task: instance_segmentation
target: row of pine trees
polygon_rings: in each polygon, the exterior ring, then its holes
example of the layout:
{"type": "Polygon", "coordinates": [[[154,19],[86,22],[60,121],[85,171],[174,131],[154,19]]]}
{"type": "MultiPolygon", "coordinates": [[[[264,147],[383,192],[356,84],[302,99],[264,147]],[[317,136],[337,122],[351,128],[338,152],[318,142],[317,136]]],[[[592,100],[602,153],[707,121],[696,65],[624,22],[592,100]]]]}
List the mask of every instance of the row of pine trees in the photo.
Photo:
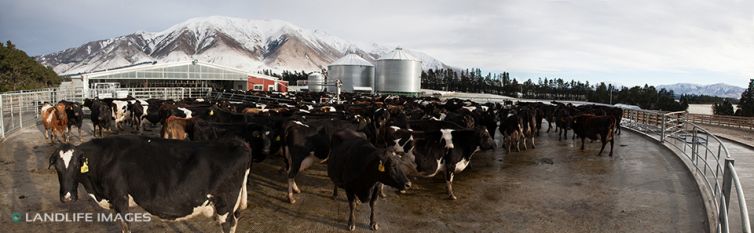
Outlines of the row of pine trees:
{"type": "Polygon", "coordinates": [[[738,106],[734,107],[733,101],[726,99],[720,102],[715,102],[712,106],[713,114],[718,115],[740,116],[749,117],[754,117],[754,79],[751,79],[747,88],[741,95],[741,97],[738,101],[738,106]]]}

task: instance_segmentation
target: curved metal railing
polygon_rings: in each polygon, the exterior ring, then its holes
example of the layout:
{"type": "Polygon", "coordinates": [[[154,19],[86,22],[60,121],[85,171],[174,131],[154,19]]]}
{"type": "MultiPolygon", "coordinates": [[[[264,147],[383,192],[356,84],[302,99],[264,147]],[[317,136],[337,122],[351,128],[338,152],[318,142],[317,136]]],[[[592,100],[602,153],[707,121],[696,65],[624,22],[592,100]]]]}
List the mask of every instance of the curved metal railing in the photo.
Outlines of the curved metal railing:
{"type": "Polygon", "coordinates": [[[734,161],[724,143],[717,137],[703,128],[687,120],[687,112],[664,112],[641,110],[624,109],[623,126],[636,130],[678,150],[689,163],[689,169],[702,180],[700,186],[707,195],[705,195],[712,204],[709,208],[715,222],[712,223],[717,232],[725,233],[730,232],[730,214],[729,210],[731,198],[731,188],[735,186],[740,218],[741,232],[751,232],[751,228],[743,188],[734,166],[734,161]]]}
{"type": "MultiPolygon", "coordinates": [[[[96,92],[87,92],[82,88],[45,88],[47,89],[32,90],[13,92],[0,93],[0,140],[5,139],[7,135],[17,131],[27,126],[32,126],[39,123],[39,111],[43,102],[55,103],[61,100],[80,102],[85,98],[94,96],[96,92]]],[[[197,87],[193,88],[174,87],[170,88],[122,88],[117,90],[127,91],[130,96],[136,98],[149,99],[147,98],[170,99],[196,98],[209,97],[212,92],[212,88],[203,88],[197,87]]]]}

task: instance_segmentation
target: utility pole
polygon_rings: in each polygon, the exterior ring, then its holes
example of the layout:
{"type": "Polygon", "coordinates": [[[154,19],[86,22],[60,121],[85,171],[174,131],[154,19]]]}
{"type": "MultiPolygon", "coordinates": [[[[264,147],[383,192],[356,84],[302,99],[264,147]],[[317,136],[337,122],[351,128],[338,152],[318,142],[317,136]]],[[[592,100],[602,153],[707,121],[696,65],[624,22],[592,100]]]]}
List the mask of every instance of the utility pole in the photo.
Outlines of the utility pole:
{"type": "Polygon", "coordinates": [[[613,93],[612,88],[612,84],[609,84],[610,100],[610,105],[613,105],[612,101],[613,93]]]}

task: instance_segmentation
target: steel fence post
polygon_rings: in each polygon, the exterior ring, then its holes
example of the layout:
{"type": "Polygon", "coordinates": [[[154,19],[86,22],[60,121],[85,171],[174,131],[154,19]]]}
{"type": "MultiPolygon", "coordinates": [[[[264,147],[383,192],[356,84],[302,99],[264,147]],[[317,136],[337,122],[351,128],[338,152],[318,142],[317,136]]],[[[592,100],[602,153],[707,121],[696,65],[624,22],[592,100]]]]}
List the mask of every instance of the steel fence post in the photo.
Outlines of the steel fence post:
{"type": "Polygon", "coordinates": [[[39,95],[37,94],[33,95],[35,96],[35,101],[33,105],[34,105],[35,118],[38,118],[39,115],[38,110],[39,110],[37,104],[38,106],[39,100],[39,95]]]}
{"type": "Polygon", "coordinates": [[[0,138],[5,138],[5,133],[4,116],[3,99],[3,95],[0,95],[0,138]]]}
{"type": "Polygon", "coordinates": [[[23,128],[23,119],[22,114],[23,116],[23,110],[22,106],[23,104],[21,100],[20,99],[16,102],[18,102],[19,108],[19,128],[23,128]]]}
{"type": "MultiPolygon", "coordinates": [[[[725,161],[723,173],[723,177],[722,194],[725,198],[725,207],[729,206],[730,200],[730,196],[732,185],[732,175],[730,170],[734,165],[734,159],[730,158],[726,158],[725,161]]],[[[727,207],[724,211],[728,211],[727,207]]]]}
{"type": "Polygon", "coordinates": [[[15,118],[13,102],[13,97],[9,98],[9,107],[11,111],[10,110],[11,122],[11,129],[14,129],[15,127],[15,122],[16,124],[15,118]]]}
{"type": "Polygon", "coordinates": [[[663,114],[662,117],[661,133],[660,138],[660,142],[663,143],[665,142],[665,138],[666,122],[667,118],[665,114],[663,114]]]}
{"type": "Polygon", "coordinates": [[[697,155],[697,143],[696,145],[697,139],[697,130],[698,129],[694,128],[692,134],[691,156],[691,160],[694,165],[698,165],[696,157],[697,155]]]}

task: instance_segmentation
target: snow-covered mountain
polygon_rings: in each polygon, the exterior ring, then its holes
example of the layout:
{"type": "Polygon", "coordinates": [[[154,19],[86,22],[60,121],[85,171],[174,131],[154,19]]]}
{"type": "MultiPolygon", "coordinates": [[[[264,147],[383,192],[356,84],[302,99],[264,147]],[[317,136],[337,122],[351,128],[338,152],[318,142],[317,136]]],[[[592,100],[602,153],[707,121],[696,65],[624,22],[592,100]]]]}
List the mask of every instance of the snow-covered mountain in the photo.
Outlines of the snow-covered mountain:
{"type": "MultiPolygon", "coordinates": [[[[160,32],[138,32],[109,39],[88,42],[78,47],[35,57],[43,65],[50,66],[60,74],[69,74],[118,67],[146,61],[169,62],[174,61],[199,60],[251,71],[263,69],[282,70],[298,70],[315,71],[326,67],[331,62],[349,52],[358,54],[371,62],[393,49],[375,43],[358,45],[321,31],[305,29],[281,20],[253,20],[216,16],[190,19],[160,32]]],[[[422,61],[425,69],[435,69],[449,67],[442,62],[424,53],[407,49],[422,61]]]]}
{"type": "Polygon", "coordinates": [[[656,88],[660,89],[663,88],[674,91],[675,94],[687,94],[704,95],[724,97],[735,98],[740,98],[742,92],[746,89],[744,88],[730,85],[722,83],[713,84],[709,85],[702,85],[686,83],[679,83],[675,84],[665,85],[660,85],[656,88]]]}

